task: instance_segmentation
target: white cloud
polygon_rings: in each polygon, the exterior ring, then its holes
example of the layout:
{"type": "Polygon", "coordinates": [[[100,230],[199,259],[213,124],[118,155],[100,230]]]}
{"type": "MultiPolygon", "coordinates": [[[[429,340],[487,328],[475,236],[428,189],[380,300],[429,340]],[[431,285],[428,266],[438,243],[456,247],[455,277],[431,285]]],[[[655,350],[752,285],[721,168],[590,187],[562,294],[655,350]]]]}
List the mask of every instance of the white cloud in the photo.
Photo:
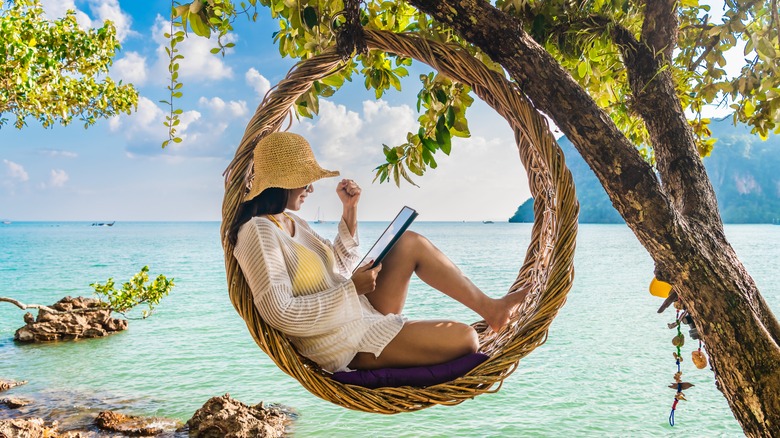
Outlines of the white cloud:
{"type": "Polygon", "coordinates": [[[308,132],[305,136],[312,142],[316,141],[323,158],[327,162],[336,162],[341,163],[358,161],[365,155],[361,153],[368,144],[359,134],[363,125],[363,121],[358,113],[349,110],[343,105],[338,105],[326,100],[320,100],[319,109],[319,117],[315,123],[305,121],[300,124],[308,132]]]}
{"type": "Polygon", "coordinates": [[[199,102],[204,109],[203,113],[194,110],[185,112],[179,116],[180,122],[176,127],[178,136],[182,138],[181,143],[170,143],[165,149],[161,148],[161,142],[167,138],[167,129],[163,124],[167,113],[150,99],[143,96],[139,98],[138,111],[129,116],[123,115],[109,120],[109,127],[112,132],[122,133],[128,142],[127,151],[130,157],[147,156],[157,156],[169,159],[187,157],[217,157],[224,158],[233,151],[227,146],[231,140],[237,143],[238,139],[229,140],[230,136],[226,131],[234,122],[243,127],[246,121],[246,103],[242,101],[232,101],[226,102],[219,98],[201,98],[199,102]]]}
{"type": "Polygon", "coordinates": [[[21,182],[25,182],[29,180],[29,176],[28,174],[22,165],[6,159],[3,159],[3,163],[6,165],[7,171],[11,178],[21,182]]]}
{"type": "MultiPolygon", "coordinates": [[[[293,129],[309,140],[321,165],[327,169],[340,170],[341,177],[355,179],[363,189],[361,200],[361,220],[387,220],[406,204],[421,211],[421,220],[487,220],[506,221],[529,196],[525,173],[522,168],[512,131],[502,119],[495,117],[482,102],[476,102],[469,115],[472,137],[464,139],[454,138],[451,156],[447,156],[440,151],[434,155],[438,169],[428,169],[423,177],[411,175],[420,188],[412,186],[404,181],[399,190],[393,183],[373,184],[374,168],[386,161],[382,152],[382,143],[393,146],[406,142],[406,132],[417,132],[417,113],[407,105],[393,106],[384,101],[364,101],[361,112],[351,111],[343,106],[322,99],[320,103],[320,117],[312,121],[304,120],[293,129]]],[[[338,178],[316,182],[316,197],[311,197],[300,213],[305,218],[313,218],[319,206],[326,218],[337,217],[341,209],[339,201],[333,194],[338,178]]]]}
{"type": "Polygon", "coordinates": [[[117,36],[120,42],[124,41],[127,36],[133,33],[131,30],[132,18],[121,10],[118,0],[89,0],[90,11],[97,17],[98,25],[102,27],[103,21],[110,20],[116,28],[117,36]]]}
{"type": "Polygon", "coordinates": [[[200,106],[208,109],[213,113],[218,116],[220,115],[234,117],[240,117],[245,116],[248,112],[247,104],[244,100],[226,102],[217,96],[211,99],[201,96],[198,102],[200,106]]]}
{"type": "MultiPolygon", "coordinates": [[[[185,57],[179,61],[179,78],[183,81],[209,81],[233,78],[233,70],[225,64],[221,56],[210,53],[211,49],[218,46],[216,36],[209,39],[192,35],[177,45],[180,54],[185,57]]],[[[154,41],[159,45],[156,51],[157,59],[153,68],[155,78],[161,81],[167,80],[169,75],[168,70],[169,57],[166,52],[169,43],[164,36],[165,32],[170,32],[170,21],[165,20],[162,16],[158,15],[152,30],[154,41]]],[[[236,38],[233,33],[222,39],[224,43],[235,42],[236,38]]]]}
{"type": "Polygon", "coordinates": [[[154,137],[163,138],[167,137],[166,130],[163,124],[165,114],[159,106],[146,97],[140,96],[138,102],[138,107],[137,111],[130,115],[124,115],[112,118],[109,122],[109,126],[110,130],[115,132],[121,130],[124,135],[129,139],[149,137],[154,137]]]}
{"type": "Polygon", "coordinates": [[[49,186],[52,187],[63,187],[65,183],[69,180],[69,175],[64,170],[58,169],[52,169],[50,173],[49,186]]]}
{"type": "Polygon", "coordinates": [[[85,29],[92,27],[92,20],[88,15],[76,7],[74,0],[42,0],[41,3],[45,12],[46,16],[53,18],[59,18],[64,17],[67,11],[71,10],[75,12],[77,21],[80,26],[85,29]]]}
{"type": "MultiPolygon", "coordinates": [[[[125,115],[111,118],[109,122],[109,127],[112,132],[121,132],[129,140],[137,142],[150,141],[157,141],[157,148],[167,136],[167,129],[163,124],[167,113],[162,110],[156,103],[145,97],[141,96],[138,102],[138,111],[130,115],[125,115]]],[[[180,115],[180,124],[176,127],[177,134],[185,140],[187,137],[187,130],[191,123],[199,119],[202,115],[197,111],[187,111],[180,115]]]]}
{"type": "Polygon", "coordinates": [[[41,150],[41,153],[51,157],[60,158],[58,157],[67,158],[77,158],[78,154],[75,152],[63,150],[47,149],[43,149],[45,150],[41,150]]]}
{"type": "Polygon", "coordinates": [[[131,16],[123,12],[120,7],[118,0],[89,0],[89,7],[94,20],[88,14],[76,7],[74,0],[42,0],[42,4],[47,17],[58,18],[64,17],[67,11],[72,10],[76,13],[76,19],[80,26],[85,29],[93,27],[101,27],[106,20],[111,20],[116,29],[117,37],[121,43],[129,35],[134,33],[131,29],[132,20],[131,16]]]}
{"type": "Polygon", "coordinates": [[[254,68],[250,68],[245,75],[245,79],[248,84],[253,88],[261,100],[265,97],[266,93],[270,90],[271,86],[270,81],[261,74],[254,68]]]}
{"type": "Polygon", "coordinates": [[[147,76],[146,58],[140,55],[139,53],[131,51],[126,53],[125,56],[113,63],[112,72],[117,79],[120,79],[126,83],[131,83],[137,86],[141,86],[146,82],[147,76]]]}

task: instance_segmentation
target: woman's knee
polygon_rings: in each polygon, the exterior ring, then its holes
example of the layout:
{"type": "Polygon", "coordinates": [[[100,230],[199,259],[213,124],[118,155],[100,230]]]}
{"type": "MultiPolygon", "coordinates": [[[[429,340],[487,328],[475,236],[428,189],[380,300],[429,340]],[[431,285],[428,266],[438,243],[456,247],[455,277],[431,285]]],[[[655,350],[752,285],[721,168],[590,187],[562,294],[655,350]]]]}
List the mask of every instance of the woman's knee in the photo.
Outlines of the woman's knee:
{"type": "Polygon", "coordinates": [[[428,239],[422,235],[413,231],[407,230],[402,235],[398,240],[397,244],[409,248],[413,249],[428,243],[428,239]]]}
{"type": "Polygon", "coordinates": [[[400,237],[393,248],[393,252],[397,252],[399,254],[403,254],[406,259],[414,258],[425,253],[426,248],[432,246],[429,240],[421,234],[407,230],[400,237]]]}
{"type": "Polygon", "coordinates": [[[462,323],[456,323],[452,328],[455,332],[452,339],[457,341],[454,346],[455,351],[454,352],[457,357],[477,352],[479,349],[479,337],[475,329],[469,325],[462,323]]]}

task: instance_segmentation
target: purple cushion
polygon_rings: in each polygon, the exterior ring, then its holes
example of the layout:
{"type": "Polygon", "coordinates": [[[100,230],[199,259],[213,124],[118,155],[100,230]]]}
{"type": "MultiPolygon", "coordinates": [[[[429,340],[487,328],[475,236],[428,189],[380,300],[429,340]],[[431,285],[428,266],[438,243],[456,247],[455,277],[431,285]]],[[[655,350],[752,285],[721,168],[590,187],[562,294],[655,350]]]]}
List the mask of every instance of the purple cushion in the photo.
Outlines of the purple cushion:
{"type": "Polygon", "coordinates": [[[453,380],[464,375],[480,364],[487,360],[489,356],[482,353],[472,353],[442,364],[421,367],[399,368],[387,368],[371,370],[359,370],[333,373],[332,378],[338,382],[370,388],[409,386],[418,387],[431,386],[453,380]]]}

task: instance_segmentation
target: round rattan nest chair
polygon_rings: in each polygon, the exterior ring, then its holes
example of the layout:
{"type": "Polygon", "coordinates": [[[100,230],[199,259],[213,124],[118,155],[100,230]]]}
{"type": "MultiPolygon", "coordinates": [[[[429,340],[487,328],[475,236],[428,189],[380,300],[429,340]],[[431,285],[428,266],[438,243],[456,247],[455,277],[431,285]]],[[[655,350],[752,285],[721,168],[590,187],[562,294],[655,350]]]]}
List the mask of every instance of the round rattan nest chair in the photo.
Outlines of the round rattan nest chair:
{"type": "Polygon", "coordinates": [[[456,81],[469,85],[474,92],[507,120],[514,132],[520,157],[527,174],[534,205],[535,218],[530,243],[516,279],[509,289],[510,294],[529,284],[532,291],[521,310],[500,333],[493,333],[482,320],[474,325],[480,335],[481,351],[491,357],[464,376],[447,383],[426,387],[391,387],[371,389],[337,382],[314,363],[298,354],[285,335],[265,323],[254,306],[252,294],[233,255],[233,247],[225,237],[248,188],[254,145],[266,135],[280,129],[289,116],[296,99],[309,90],[314,81],[324,78],[341,66],[342,58],[335,48],[298,63],[265,98],[250,121],[234,158],[226,171],[226,191],[223,204],[222,236],[230,298],[260,348],[269,355],[278,367],[320,398],[351,409],[386,414],[415,411],[437,404],[454,405],[483,393],[496,392],[507,377],[517,368],[519,360],[546,341],[549,326],[563,304],[573,282],[573,260],[577,228],[578,204],[571,175],[565,164],[563,155],[550,131],[547,123],[517,87],[457,46],[447,45],[408,35],[366,30],[364,34],[368,48],[407,56],[427,64],[456,81]]]}

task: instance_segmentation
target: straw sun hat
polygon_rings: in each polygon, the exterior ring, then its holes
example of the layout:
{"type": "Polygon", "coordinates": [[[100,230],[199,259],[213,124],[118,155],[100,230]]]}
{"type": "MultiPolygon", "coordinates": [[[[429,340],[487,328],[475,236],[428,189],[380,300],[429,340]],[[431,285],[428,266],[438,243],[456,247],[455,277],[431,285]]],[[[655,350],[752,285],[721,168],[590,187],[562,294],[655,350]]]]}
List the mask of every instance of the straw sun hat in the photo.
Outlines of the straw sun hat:
{"type": "Polygon", "coordinates": [[[288,132],[275,132],[269,134],[258,142],[254,151],[253,171],[254,175],[250,191],[245,198],[245,202],[254,198],[267,188],[274,188],[293,189],[303,187],[322,178],[338,176],[340,172],[323,169],[317,162],[309,144],[302,136],[288,132]]]}

